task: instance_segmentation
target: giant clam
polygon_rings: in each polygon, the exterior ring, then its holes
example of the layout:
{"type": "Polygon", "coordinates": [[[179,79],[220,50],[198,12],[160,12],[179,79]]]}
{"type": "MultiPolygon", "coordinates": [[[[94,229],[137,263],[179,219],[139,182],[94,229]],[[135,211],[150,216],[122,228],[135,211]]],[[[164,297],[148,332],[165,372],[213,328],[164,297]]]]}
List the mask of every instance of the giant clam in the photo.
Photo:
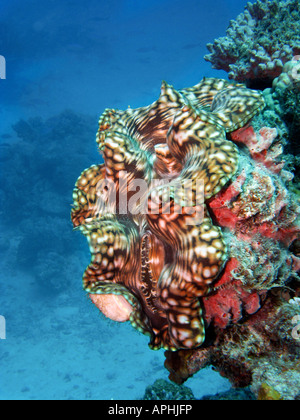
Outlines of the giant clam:
{"type": "Polygon", "coordinates": [[[208,295],[214,282],[226,264],[227,250],[221,228],[213,223],[206,202],[226,185],[238,170],[238,150],[236,145],[226,138],[226,134],[244,126],[265,104],[261,93],[221,79],[206,78],[193,87],[177,91],[171,86],[163,82],[159,99],[150,106],[122,111],[107,108],[100,118],[97,142],[105,164],[93,165],[82,173],[77,181],[73,194],[74,205],[71,214],[73,225],[87,237],[92,258],[83,276],[84,288],[98,308],[108,317],[117,321],[130,320],[131,324],[140,331],[150,336],[150,348],[155,349],[164,348],[169,350],[188,349],[200,346],[206,337],[200,298],[208,295]]]}

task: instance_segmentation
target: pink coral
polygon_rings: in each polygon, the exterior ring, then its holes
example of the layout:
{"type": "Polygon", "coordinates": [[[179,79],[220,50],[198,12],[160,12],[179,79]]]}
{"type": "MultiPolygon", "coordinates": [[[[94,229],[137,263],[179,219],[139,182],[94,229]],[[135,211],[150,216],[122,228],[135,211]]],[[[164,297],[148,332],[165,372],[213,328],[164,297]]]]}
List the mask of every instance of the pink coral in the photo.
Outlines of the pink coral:
{"type": "Polygon", "coordinates": [[[260,307],[260,294],[256,292],[250,292],[245,289],[241,281],[235,280],[232,271],[236,269],[239,265],[238,259],[232,258],[228,262],[224,273],[216,284],[214,289],[215,291],[212,295],[203,299],[203,302],[205,310],[205,318],[208,325],[210,325],[212,321],[215,327],[218,327],[224,329],[231,323],[235,323],[241,320],[243,314],[243,310],[248,314],[254,314],[260,307]]]}
{"type": "Polygon", "coordinates": [[[273,144],[277,136],[277,129],[275,128],[263,127],[256,133],[251,125],[237,130],[231,134],[231,138],[236,142],[245,144],[248,148],[251,156],[254,160],[260,163],[274,173],[279,173],[283,168],[286,162],[277,160],[282,155],[283,151],[282,145],[278,143],[273,144]]]}
{"type": "Polygon", "coordinates": [[[285,245],[289,246],[293,241],[299,237],[300,227],[296,224],[297,212],[297,208],[294,202],[290,200],[287,189],[279,179],[273,177],[269,174],[258,169],[254,169],[246,178],[245,169],[227,189],[218,194],[209,202],[209,206],[218,222],[220,226],[228,228],[235,232],[236,236],[242,240],[251,241],[255,234],[259,234],[266,238],[282,241],[285,245]]]}
{"type": "Polygon", "coordinates": [[[228,262],[222,275],[214,286],[212,294],[203,299],[206,324],[223,329],[241,320],[245,314],[251,315],[258,311],[267,294],[268,290],[276,285],[283,285],[292,273],[299,270],[300,265],[297,257],[290,253],[287,248],[300,236],[300,229],[297,223],[297,206],[291,198],[286,187],[278,175],[273,174],[273,166],[266,167],[262,164],[262,153],[269,148],[276,136],[276,130],[265,128],[259,129],[259,137],[255,134],[253,128],[249,126],[239,131],[239,135],[250,150],[253,164],[244,167],[228,187],[209,200],[208,206],[218,225],[230,232],[229,241],[231,258],[228,262]]]}

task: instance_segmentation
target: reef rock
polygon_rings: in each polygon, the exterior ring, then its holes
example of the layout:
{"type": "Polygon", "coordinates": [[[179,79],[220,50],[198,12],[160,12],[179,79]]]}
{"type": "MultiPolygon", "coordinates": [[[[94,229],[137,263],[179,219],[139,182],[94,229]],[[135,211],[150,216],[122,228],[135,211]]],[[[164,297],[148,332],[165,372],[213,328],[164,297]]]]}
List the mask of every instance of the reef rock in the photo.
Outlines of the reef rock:
{"type": "Polygon", "coordinates": [[[231,133],[229,137],[239,148],[239,168],[226,187],[208,200],[207,205],[214,222],[221,227],[225,240],[229,247],[229,257],[225,268],[216,280],[209,294],[203,298],[204,317],[206,325],[206,340],[199,349],[181,350],[175,353],[166,352],[166,366],[173,381],[181,383],[200,369],[211,364],[223,375],[230,379],[235,387],[250,387],[256,398],[266,400],[288,400],[299,399],[300,371],[300,235],[299,184],[297,148],[296,144],[299,138],[299,82],[298,69],[299,63],[298,59],[286,63],[278,77],[274,79],[272,88],[266,89],[263,93],[267,106],[246,125],[231,133]]]}
{"type": "Polygon", "coordinates": [[[175,353],[167,352],[165,366],[170,372],[170,379],[177,383],[181,383],[200,369],[212,364],[222,375],[230,379],[235,387],[244,387],[249,386],[254,394],[262,399],[262,385],[271,387],[280,398],[288,400],[296,399],[299,394],[300,372],[299,360],[300,352],[300,339],[296,337],[295,320],[300,315],[300,306],[287,302],[284,295],[280,295],[277,290],[270,293],[261,309],[246,322],[233,325],[225,330],[218,329],[215,339],[208,345],[195,350],[181,350],[175,353]]]}

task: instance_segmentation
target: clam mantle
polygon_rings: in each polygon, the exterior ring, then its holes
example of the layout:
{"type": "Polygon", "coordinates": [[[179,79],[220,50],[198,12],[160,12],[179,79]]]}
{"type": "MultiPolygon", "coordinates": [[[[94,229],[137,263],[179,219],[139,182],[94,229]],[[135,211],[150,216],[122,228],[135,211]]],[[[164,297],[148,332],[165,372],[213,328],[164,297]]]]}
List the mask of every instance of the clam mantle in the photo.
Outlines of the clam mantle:
{"type": "Polygon", "coordinates": [[[193,87],[178,91],[163,81],[159,99],[149,106],[136,109],[118,110],[106,109],[100,118],[97,142],[105,164],[94,165],[83,172],[77,180],[73,194],[74,205],[71,214],[73,225],[87,237],[92,258],[83,276],[84,289],[98,308],[111,319],[122,322],[129,320],[134,327],[150,337],[150,348],[155,349],[164,348],[169,350],[188,349],[200,346],[205,338],[205,324],[203,319],[201,299],[209,294],[213,284],[226,264],[228,257],[226,244],[220,226],[214,224],[206,202],[220,192],[237,172],[239,152],[237,146],[226,138],[226,134],[244,126],[252,117],[264,107],[264,101],[261,93],[221,79],[206,78],[193,87]],[[143,194],[135,201],[137,180],[143,180],[150,188],[143,194]],[[186,183],[190,185],[188,200],[177,187],[186,183]],[[128,204],[127,213],[123,211],[124,196],[128,204]]]}

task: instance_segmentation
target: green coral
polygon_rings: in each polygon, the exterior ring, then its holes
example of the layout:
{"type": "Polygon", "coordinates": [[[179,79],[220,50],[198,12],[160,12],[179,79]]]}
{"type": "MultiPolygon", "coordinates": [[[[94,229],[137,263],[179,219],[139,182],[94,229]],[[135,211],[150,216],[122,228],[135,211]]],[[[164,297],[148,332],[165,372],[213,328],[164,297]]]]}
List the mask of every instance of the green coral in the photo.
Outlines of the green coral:
{"type": "Polygon", "coordinates": [[[240,14],[236,20],[231,20],[228,28],[226,32],[227,36],[216,39],[213,44],[210,43],[206,46],[211,53],[205,56],[206,61],[212,62],[213,68],[225,70],[229,73],[229,78],[239,81],[247,81],[249,86],[252,86],[251,81],[255,81],[257,87],[258,80],[263,80],[266,85],[279,75],[284,64],[300,52],[300,6],[298,0],[276,1],[262,0],[255,3],[248,3],[245,8],[245,12],[240,14]]]}
{"type": "Polygon", "coordinates": [[[190,388],[182,385],[178,385],[167,381],[163,379],[159,379],[154,382],[154,384],[147,387],[145,393],[143,400],[195,400],[193,393],[190,388]]]}

